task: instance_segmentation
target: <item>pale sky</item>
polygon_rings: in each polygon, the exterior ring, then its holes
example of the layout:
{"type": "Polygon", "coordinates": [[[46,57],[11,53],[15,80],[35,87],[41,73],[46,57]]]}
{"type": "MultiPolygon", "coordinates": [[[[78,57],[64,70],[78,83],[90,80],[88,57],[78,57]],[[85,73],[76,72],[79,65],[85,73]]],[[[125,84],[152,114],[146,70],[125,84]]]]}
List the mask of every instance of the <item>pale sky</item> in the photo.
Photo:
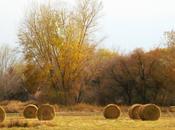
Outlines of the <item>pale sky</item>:
{"type": "MultiPolygon", "coordinates": [[[[102,0],[104,8],[103,9],[103,15],[104,15],[101,19],[100,23],[101,25],[100,36],[106,36],[105,41],[100,46],[112,49],[119,49],[125,51],[130,51],[138,47],[144,48],[146,50],[150,49],[160,44],[163,39],[163,35],[165,31],[171,30],[175,28],[175,0],[102,0]]],[[[48,0],[0,0],[0,44],[8,44],[14,46],[18,45],[17,33],[19,27],[23,21],[27,9],[31,8],[33,2],[42,3],[47,3],[48,0]]],[[[61,0],[64,1],[71,2],[74,0],[61,0]]],[[[51,2],[57,0],[50,0],[51,2]]]]}

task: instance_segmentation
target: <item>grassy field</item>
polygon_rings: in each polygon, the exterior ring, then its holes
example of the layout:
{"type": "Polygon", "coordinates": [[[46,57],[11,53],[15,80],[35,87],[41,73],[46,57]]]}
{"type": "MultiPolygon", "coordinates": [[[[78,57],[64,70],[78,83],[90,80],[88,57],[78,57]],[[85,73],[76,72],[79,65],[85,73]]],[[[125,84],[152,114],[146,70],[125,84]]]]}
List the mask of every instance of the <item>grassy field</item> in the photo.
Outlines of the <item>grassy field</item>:
{"type": "Polygon", "coordinates": [[[21,115],[15,114],[7,114],[7,116],[6,120],[1,126],[0,130],[10,130],[8,129],[15,130],[175,130],[175,117],[174,115],[169,113],[163,114],[162,115],[159,121],[138,121],[140,120],[135,121],[128,118],[127,113],[123,113],[119,119],[115,120],[106,120],[100,113],[90,112],[92,113],[69,112],[71,113],[65,112],[60,112],[62,113],[57,113],[57,114],[56,118],[52,121],[48,122],[40,122],[36,119],[32,120],[25,120],[21,115]],[[20,126],[21,124],[19,123],[23,122],[24,126],[22,127],[11,127],[16,125],[15,124],[15,123],[20,126]],[[1,127],[4,125],[8,125],[9,127],[10,128],[5,127],[1,127]]]}

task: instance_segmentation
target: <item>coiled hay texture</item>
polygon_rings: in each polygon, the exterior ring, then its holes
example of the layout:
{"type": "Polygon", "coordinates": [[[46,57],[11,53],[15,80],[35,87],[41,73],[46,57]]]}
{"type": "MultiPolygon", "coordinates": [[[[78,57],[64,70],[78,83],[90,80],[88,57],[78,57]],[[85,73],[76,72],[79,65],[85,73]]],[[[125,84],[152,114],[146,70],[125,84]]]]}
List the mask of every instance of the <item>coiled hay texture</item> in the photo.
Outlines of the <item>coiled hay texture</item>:
{"type": "Polygon", "coordinates": [[[114,104],[111,104],[107,105],[104,109],[103,113],[105,118],[108,119],[115,119],[119,118],[121,112],[120,108],[116,105],[114,104]]]}
{"type": "Polygon", "coordinates": [[[37,116],[38,107],[36,105],[30,104],[28,105],[24,108],[23,115],[25,118],[36,118],[37,116]]]}
{"type": "Polygon", "coordinates": [[[141,106],[139,109],[139,115],[142,120],[149,120],[153,121],[154,120],[158,120],[160,118],[161,112],[160,108],[156,105],[154,104],[148,104],[141,106]]]}
{"type": "Polygon", "coordinates": [[[175,112],[175,106],[170,106],[169,109],[170,112],[175,112]]]}
{"type": "Polygon", "coordinates": [[[46,104],[45,105],[41,105],[38,110],[37,114],[37,118],[40,120],[53,120],[55,116],[55,111],[53,106],[46,104]]]}
{"type": "Polygon", "coordinates": [[[131,106],[128,110],[128,114],[130,118],[136,120],[136,119],[140,119],[139,112],[139,108],[143,105],[139,104],[135,104],[131,106]]]}
{"type": "Polygon", "coordinates": [[[6,114],[5,110],[0,106],[0,122],[3,122],[5,120],[6,114]]]}

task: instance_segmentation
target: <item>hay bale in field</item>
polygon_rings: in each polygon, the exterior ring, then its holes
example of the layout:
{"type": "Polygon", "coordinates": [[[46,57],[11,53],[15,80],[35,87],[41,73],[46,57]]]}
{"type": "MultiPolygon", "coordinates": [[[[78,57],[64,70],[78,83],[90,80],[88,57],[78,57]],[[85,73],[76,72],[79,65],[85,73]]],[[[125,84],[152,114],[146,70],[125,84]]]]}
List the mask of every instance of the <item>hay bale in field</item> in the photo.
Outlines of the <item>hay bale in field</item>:
{"type": "Polygon", "coordinates": [[[175,112],[175,106],[170,106],[169,109],[170,112],[175,112]]]}
{"type": "Polygon", "coordinates": [[[139,113],[140,119],[145,120],[153,120],[151,121],[155,120],[158,120],[160,117],[161,111],[159,107],[157,105],[153,104],[148,104],[144,105],[143,104],[140,108],[139,106],[139,113]]]}
{"type": "Polygon", "coordinates": [[[30,104],[28,105],[24,108],[23,115],[25,118],[36,118],[37,116],[38,107],[36,105],[30,104]]]}
{"type": "Polygon", "coordinates": [[[121,111],[119,107],[117,105],[113,104],[111,104],[107,105],[104,109],[104,112],[103,113],[105,118],[110,119],[117,119],[120,115],[121,111]]]}
{"type": "Polygon", "coordinates": [[[143,105],[139,104],[135,104],[131,106],[128,110],[128,114],[131,119],[140,119],[139,112],[139,108],[143,105]]]}
{"type": "Polygon", "coordinates": [[[37,118],[40,120],[50,120],[54,119],[55,115],[55,112],[54,107],[50,106],[52,105],[44,104],[46,105],[41,105],[38,110],[37,114],[37,118]]]}
{"type": "Polygon", "coordinates": [[[0,122],[3,122],[5,120],[6,114],[5,110],[1,107],[0,108],[0,122]]]}

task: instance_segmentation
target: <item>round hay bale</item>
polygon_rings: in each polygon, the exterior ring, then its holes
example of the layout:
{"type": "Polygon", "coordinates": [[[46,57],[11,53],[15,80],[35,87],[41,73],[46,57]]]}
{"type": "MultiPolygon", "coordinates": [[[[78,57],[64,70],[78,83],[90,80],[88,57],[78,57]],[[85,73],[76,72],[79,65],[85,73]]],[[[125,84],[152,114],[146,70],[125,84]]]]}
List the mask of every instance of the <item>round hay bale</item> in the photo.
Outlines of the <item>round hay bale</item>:
{"type": "Polygon", "coordinates": [[[157,105],[153,104],[145,104],[147,105],[140,106],[139,109],[139,115],[142,120],[153,120],[151,121],[155,120],[158,120],[160,117],[161,111],[159,107],[157,105]]]}
{"type": "Polygon", "coordinates": [[[169,109],[170,112],[175,112],[175,106],[170,106],[169,109]]]}
{"type": "Polygon", "coordinates": [[[44,104],[46,105],[41,105],[38,110],[37,114],[37,118],[40,120],[50,120],[54,119],[55,115],[55,112],[54,107],[50,106],[52,105],[44,104]]]}
{"type": "Polygon", "coordinates": [[[139,112],[139,108],[143,105],[139,104],[135,104],[131,106],[128,110],[128,114],[131,119],[140,119],[139,112]]]}
{"type": "Polygon", "coordinates": [[[30,104],[28,105],[24,108],[23,115],[25,118],[36,118],[37,114],[38,108],[36,105],[30,104]]]}
{"type": "Polygon", "coordinates": [[[6,115],[5,111],[1,106],[0,109],[0,122],[3,122],[5,119],[6,115]]]}
{"type": "Polygon", "coordinates": [[[107,105],[104,109],[104,110],[103,114],[106,119],[117,119],[120,115],[121,111],[119,107],[117,105],[113,104],[111,104],[107,105]]]}

